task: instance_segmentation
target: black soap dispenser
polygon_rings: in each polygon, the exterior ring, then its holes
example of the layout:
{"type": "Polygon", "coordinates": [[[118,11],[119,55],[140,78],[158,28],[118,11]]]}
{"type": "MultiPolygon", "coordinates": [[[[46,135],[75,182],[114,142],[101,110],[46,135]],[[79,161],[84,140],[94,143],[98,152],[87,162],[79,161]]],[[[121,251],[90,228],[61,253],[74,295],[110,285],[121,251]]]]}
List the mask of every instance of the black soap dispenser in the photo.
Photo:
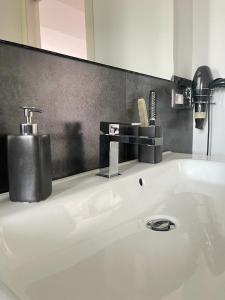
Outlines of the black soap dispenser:
{"type": "Polygon", "coordinates": [[[24,111],[24,115],[26,119],[26,124],[20,124],[20,135],[9,135],[7,140],[8,146],[8,164],[9,190],[10,200],[20,202],[38,202],[44,200],[50,196],[52,191],[52,181],[51,158],[50,136],[47,134],[38,134],[38,125],[32,123],[32,116],[34,112],[42,113],[42,111],[34,107],[21,107],[24,111]]]}

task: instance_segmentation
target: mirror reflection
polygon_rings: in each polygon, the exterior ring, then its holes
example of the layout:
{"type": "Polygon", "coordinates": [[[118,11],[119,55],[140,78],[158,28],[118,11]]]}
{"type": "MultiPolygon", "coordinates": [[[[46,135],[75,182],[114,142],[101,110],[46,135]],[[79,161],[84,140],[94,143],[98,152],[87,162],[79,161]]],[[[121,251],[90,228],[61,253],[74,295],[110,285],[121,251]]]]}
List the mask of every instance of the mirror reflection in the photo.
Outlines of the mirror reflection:
{"type": "Polygon", "coordinates": [[[191,1],[179,0],[82,0],[0,0],[0,38],[3,39],[44,49],[109,65],[167,79],[171,79],[180,57],[177,53],[186,54],[190,51],[189,35],[183,31],[191,27],[191,19],[189,15],[191,11],[191,1]],[[186,10],[180,19],[180,9],[186,10]],[[181,29],[185,34],[185,42],[184,35],[180,34],[181,29]],[[173,60],[176,53],[176,61],[173,60]]]}

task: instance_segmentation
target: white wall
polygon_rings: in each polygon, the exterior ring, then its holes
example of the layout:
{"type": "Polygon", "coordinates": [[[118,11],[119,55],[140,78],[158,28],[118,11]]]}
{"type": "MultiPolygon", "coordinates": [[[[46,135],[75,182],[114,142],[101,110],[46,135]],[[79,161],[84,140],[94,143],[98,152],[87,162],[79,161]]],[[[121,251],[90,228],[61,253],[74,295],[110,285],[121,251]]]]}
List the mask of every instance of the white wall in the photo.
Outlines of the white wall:
{"type": "Polygon", "coordinates": [[[0,38],[6,40],[23,44],[40,47],[40,44],[39,14],[38,7],[38,2],[31,0],[0,0],[0,38]]]}
{"type": "MultiPolygon", "coordinates": [[[[207,65],[212,69],[214,78],[221,77],[225,77],[225,0],[193,0],[193,75],[199,65],[207,65]]],[[[225,90],[217,90],[212,100],[217,104],[212,106],[212,129],[211,152],[213,154],[225,154],[225,90]]],[[[207,125],[203,131],[194,128],[193,137],[193,153],[206,153],[207,133],[207,125]]]]}
{"type": "Polygon", "coordinates": [[[23,43],[24,41],[24,30],[23,26],[24,20],[24,1],[22,0],[0,0],[0,38],[2,39],[11,41],[19,43],[23,43]]]}
{"type": "Polygon", "coordinates": [[[77,1],[69,0],[44,0],[39,2],[39,7],[41,35],[41,47],[44,49],[50,50],[61,53],[86,59],[87,56],[86,41],[85,20],[84,0],[75,0],[77,1]]]}
{"type": "Polygon", "coordinates": [[[85,18],[86,36],[86,41],[87,55],[87,59],[90,60],[95,61],[95,54],[94,35],[94,25],[93,6],[93,0],[84,0],[85,6],[85,18]]]}
{"type": "Polygon", "coordinates": [[[173,73],[173,0],[162,1],[156,0],[144,0],[140,1],[134,0],[93,0],[94,22],[95,58],[96,61],[103,63],[160,77],[170,79],[173,73]]]}
{"type": "Polygon", "coordinates": [[[174,59],[174,74],[181,77],[192,79],[192,58],[193,36],[193,4],[191,0],[174,0],[174,59]]]}

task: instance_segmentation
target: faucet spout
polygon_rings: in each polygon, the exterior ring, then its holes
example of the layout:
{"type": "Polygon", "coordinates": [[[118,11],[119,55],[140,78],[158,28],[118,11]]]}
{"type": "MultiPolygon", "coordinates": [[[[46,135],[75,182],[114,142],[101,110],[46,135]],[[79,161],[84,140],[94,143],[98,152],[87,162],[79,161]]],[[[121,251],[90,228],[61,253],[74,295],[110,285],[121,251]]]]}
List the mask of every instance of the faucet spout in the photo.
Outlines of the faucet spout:
{"type": "Polygon", "coordinates": [[[139,123],[114,123],[100,122],[100,128],[103,133],[100,136],[100,151],[99,160],[100,164],[99,176],[110,178],[114,176],[120,175],[119,170],[119,144],[130,144],[142,146],[155,147],[163,145],[163,139],[161,136],[161,131],[155,130],[155,126],[153,126],[154,130],[154,134],[150,137],[145,135],[141,136],[133,132],[135,128],[139,128],[141,124],[139,123]]]}

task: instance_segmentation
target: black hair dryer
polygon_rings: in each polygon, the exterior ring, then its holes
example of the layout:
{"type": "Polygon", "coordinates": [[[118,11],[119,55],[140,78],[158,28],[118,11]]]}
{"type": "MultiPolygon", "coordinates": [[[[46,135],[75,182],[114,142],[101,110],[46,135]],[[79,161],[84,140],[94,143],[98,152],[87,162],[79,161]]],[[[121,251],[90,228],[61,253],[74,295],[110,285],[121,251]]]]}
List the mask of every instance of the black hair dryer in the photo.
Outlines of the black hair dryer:
{"type": "Polygon", "coordinates": [[[199,129],[203,129],[204,128],[205,120],[207,117],[208,112],[210,109],[209,105],[211,104],[210,99],[212,91],[216,89],[217,88],[224,88],[225,86],[225,79],[223,78],[218,78],[214,80],[213,79],[211,71],[209,67],[207,66],[200,66],[195,73],[192,83],[192,98],[195,111],[194,118],[195,116],[195,127],[199,129]]]}
{"type": "Polygon", "coordinates": [[[210,97],[211,90],[210,89],[210,85],[213,80],[211,71],[209,67],[207,66],[200,66],[195,73],[192,84],[192,90],[193,102],[195,110],[194,116],[195,120],[195,127],[199,129],[203,129],[205,121],[207,114],[210,97]]]}

